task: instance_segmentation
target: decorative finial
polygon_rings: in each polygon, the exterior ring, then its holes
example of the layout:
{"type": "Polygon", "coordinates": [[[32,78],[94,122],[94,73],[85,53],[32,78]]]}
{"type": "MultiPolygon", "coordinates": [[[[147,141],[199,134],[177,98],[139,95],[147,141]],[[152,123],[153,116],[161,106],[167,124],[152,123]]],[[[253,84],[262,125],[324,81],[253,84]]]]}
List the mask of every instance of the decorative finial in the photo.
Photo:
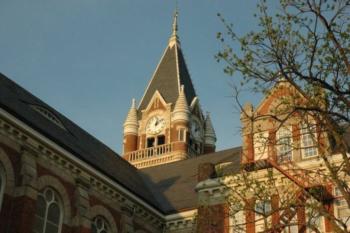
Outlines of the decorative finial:
{"type": "Polygon", "coordinates": [[[173,31],[172,32],[172,36],[177,36],[178,27],[177,22],[178,12],[177,1],[176,4],[176,8],[174,13],[173,28],[172,26],[173,31]]]}
{"type": "Polygon", "coordinates": [[[136,102],[135,98],[132,98],[132,103],[131,108],[136,108],[136,102]]]}
{"type": "Polygon", "coordinates": [[[176,3],[176,7],[175,9],[173,22],[172,29],[172,34],[169,40],[169,46],[171,47],[176,44],[179,44],[178,35],[177,36],[178,26],[177,20],[178,16],[178,10],[177,1],[176,3]]]}
{"type": "Polygon", "coordinates": [[[181,85],[180,88],[180,92],[184,92],[184,85],[181,85]]]}
{"type": "Polygon", "coordinates": [[[136,108],[136,102],[134,98],[133,97],[131,106],[125,121],[124,124],[124,134],[137,134],[139,125],[138,124],[138,117],[137,119],[138,112],[136,108]]]}

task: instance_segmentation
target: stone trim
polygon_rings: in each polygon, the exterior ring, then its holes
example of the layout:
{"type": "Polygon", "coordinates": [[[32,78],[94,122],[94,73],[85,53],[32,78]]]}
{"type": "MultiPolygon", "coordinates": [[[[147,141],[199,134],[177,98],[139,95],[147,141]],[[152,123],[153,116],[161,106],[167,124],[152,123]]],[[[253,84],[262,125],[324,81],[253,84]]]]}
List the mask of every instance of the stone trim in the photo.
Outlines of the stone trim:
{"type": "Polygon", "coordinates": [[[108,209],[104,207],[101,205],[96,205],[92,207],[88,213],[88,217],[92,223],[93,218],[97,216],[101,216],[105,218],[109,224],[111,228],[111,232],[116,233],[118,233],[118,229],[115,221],[113,216],[108,209]]]}
{"type": "Polygon", "coordinates": [[[82,174],[90,179],[90,183],[92,187],[97,186],[98,191],[108,192],[108,194],[114,197],[122,202],[129,201],[140,207],[144,213],[151,216],[155,216],[156,220],[154,224],[161,228],[164,219],[164,215],[156,209],[123,187],[118,183],[114,181],[97,171],[92,167],[77,158],[69,152],[62,148],[54,142],[42,135],[1,108],[0,109],[0,133],[6,137],[27,146],[37,152],[38,158],[45,158],[44,160],[59,166],[72,174],[72,176],[79,176],[82,174]],[[94,171],[93,175],[90,171],[94,171]]]}
{"type": "Polygon", "coordinates": [[[69,196],[65,188],[61,182],[56,178],[52,176],[46,175],[42,176],[37,179],[37,190],[40,191],[47,187],[50,187],[54,189],[58,194],[59,195],[62,202],[63,212],[63,223],[69,225],[71,225],[71,205],[69,196]]]}
{"type": "Polygon", "coordinates": [[[12,164],[4,150],[1,147],[0,149],[0,165],[3,169],[5,174],[4,175],[6,180],[5,183],[5,188],[4,193],[11,195],[13,195],[14,190],[15,186],[15,177],[13,168],[12,164]]]}

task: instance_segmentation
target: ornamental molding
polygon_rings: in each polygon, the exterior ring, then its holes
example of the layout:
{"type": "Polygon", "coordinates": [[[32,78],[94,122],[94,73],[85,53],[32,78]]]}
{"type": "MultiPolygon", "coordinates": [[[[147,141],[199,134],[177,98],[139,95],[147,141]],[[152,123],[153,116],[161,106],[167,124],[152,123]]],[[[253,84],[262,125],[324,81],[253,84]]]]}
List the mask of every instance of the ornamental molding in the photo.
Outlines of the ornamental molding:
{"type": "Polygon", "coordinates": [[[6,179],[5,186],[5,190],[4,190],[6,194],[13,195],[13,194],[15,187],[15,177],[13,168],[12,164],[7,155],[5,151],[1,148],[0,149],[0,170],[3,170],[5,174],[4,174],[6,179]]]}
{"type": "Polygon", "coordinates": [[[166,222],[166,223],[165,227],[167,231],[172,231],[188,229],[195,229],[196,224],[197,210],[198,209],[192,209],[194,210],[185,211],[174,214],[169,215],[165,216],[166,222]]]}
{"type": "Polygon", "coordinates": [[[38,159],[45,160],[56,167],[62,169],[66,173],[76,179],[82,178],[88,181],[88,184],[95,190],[100,193],[121,204],[126,203],[132,203],[133,206],[143,213],[143,217],[151,220],[150,223],[154,224],[158,228],[162,227],[164,219],[164,215],[144,201],[120,185],[81,160],[69,152],[59,146],[49,139],[45,137],[1,108],[0,109],[0,134],[14,141],[21,146],[29,148],[34,152],[38,159]]]}

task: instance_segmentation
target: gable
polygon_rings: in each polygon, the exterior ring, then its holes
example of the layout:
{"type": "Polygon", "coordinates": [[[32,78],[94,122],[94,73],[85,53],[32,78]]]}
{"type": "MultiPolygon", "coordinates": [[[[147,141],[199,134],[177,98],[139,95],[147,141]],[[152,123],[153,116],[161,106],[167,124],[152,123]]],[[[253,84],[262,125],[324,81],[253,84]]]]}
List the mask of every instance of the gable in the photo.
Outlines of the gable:
{"type": "Polygon", "coordinates": [[[296,88],[296,86],[286,81],[281,81],[276,84],[269,92],[256,108],[255,113],[259,116],[270,115],[274,115],[283,113],[287,112],[290,107],[298,105],[307,100],[301,91],[296,88]]]}
{"type": "Polygon", "coordinates": [[[167,105],[168,105],[158,90],[156,90],[149,103],[144,111],[145,112],[150,112],[156,110],[166,110],[167,105]]]}

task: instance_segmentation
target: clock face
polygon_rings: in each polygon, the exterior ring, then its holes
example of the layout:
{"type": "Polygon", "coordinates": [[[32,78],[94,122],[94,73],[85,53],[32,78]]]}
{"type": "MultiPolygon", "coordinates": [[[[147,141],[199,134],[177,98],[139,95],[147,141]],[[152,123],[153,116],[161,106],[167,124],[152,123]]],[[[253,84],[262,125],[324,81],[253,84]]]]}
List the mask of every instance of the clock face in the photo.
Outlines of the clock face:
{"type": "Polygon", "coordinates": [[[161,132],[165,126],[165,122],[164,118],[163,118],[159,116],[152,116],[148,121],[146,127],[146,132],[150,134],[157,134],[161,132]]]}
{"type": "Polygon", "coordinates": [[[202,132],[201,127],[197,121],[196,120],[192,120],[191,123],[190,127],[192,136],[197,139],[201,138],[201,136],[202,132]]]}

